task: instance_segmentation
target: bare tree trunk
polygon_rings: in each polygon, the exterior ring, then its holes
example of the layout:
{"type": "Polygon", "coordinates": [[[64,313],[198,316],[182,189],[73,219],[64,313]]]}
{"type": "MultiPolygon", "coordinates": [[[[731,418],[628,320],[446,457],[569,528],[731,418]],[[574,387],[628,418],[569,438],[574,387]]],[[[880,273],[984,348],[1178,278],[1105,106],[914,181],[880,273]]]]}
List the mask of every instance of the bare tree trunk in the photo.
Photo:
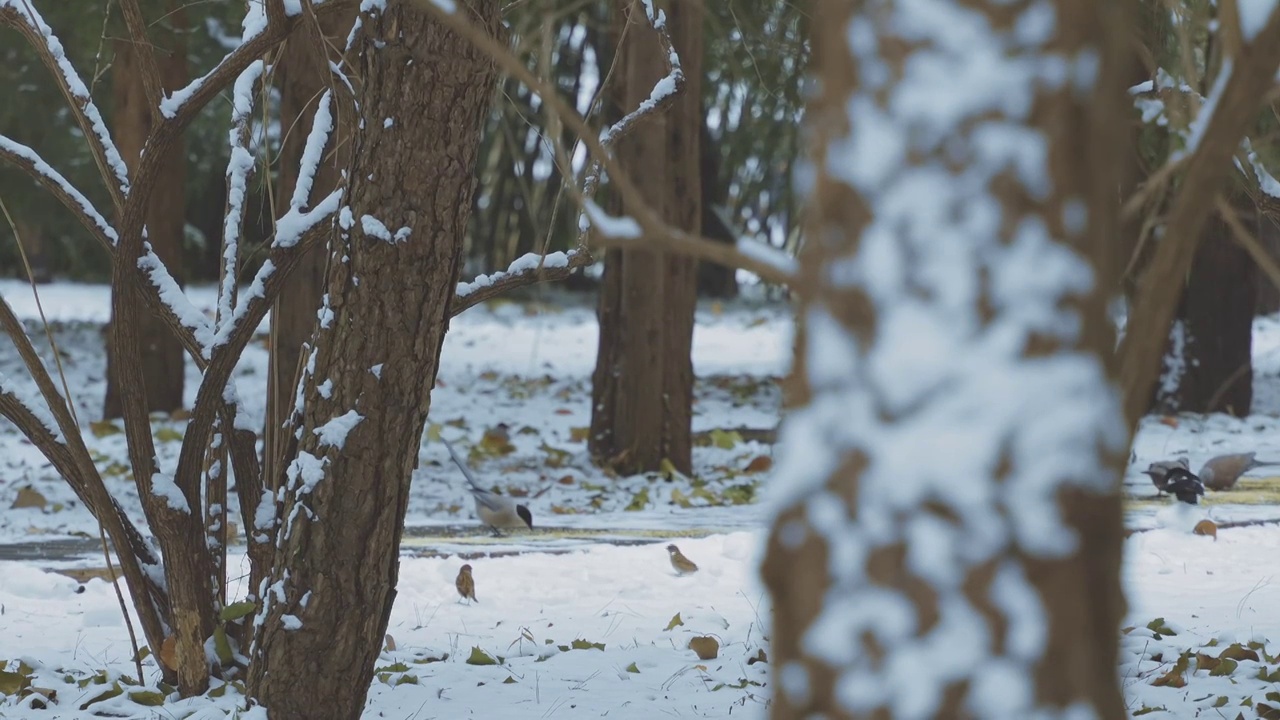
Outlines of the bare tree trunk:
{"type": "MultiPolygon", "coordinates": [[[[715,206],[726,199],[720,187],[720,159],[717,148],[704,122],[700,122],[699,133],[699,144],[701,195],[701,234],[705,237],[729,244],[736,243],[734,229],[725,223],[718,213],[715,206]]],[[[717,263],[700,262],[698,269],[698,296],[731,299],[739,294],[735,268],[717,263]]],[[[700,118],[706,114],[700,109],[700,118]]]]}
{"type": "MultiPolygon", "coordinates": [[[[348,10],[322,16],[317,24],[303,21],[284,44],[276,75],[281,94],[280,109],[282,128],[286,134],[281,151],[275,217],[282,215],[296,188],[299,163],[323,91],[333,90],[331,109],[336,125],[323,161],[316,168],[310,197],[313,202],[331,192],[341,182],[341,170],[346,167],[350,153],[348,103],[339,101],[346,93],[330,70],[329,62],[338,62],[355,17],[355,5],[348,10]]],[[[324,284],[326,255],[319,247],[304,255],[272,310],[266,419],[263,436],[268,484],[280,481],[281,429],[292,411],[303,344],[311,340],[324,284]]]]}
{"type": "Polygon", "coordinates": [[[1118,276],[1116,188],[1125,158],[1128,18],[1124,4],[1105,0],[1057,0],[1033,38],[1007,2],[985,0],[951,4],[970,35],[956,41],[950,23],[904,22],[910,4],[884,0],[855,3],[824,0],[815,9],[814,63],[819,82],[808,114],[814,181],[801,273],[800,322],[775,481],[779,504],[762,571],[774,603],[771,667],[775,672],[774,718],[1020,718],[1083,715],[1118,720],[1127,717],[1115,670],[1124,602],[1119,581],[1122,523],[1118,484],[1129,438],[1114,378],[1113,333],[1104,308],[1118,276]],[[1079,73],[1070,81],[1050,84],[1015,69],[1043,67],[1063,59],[1079,73]],[[942,108],[940,89],[966,101],[942,108]],[[1009,142],[1031,154],[1004,154],[1009,142]]]}
{"type": "MultiPolygon", "coordinates": [[[[325,292],[325,320],[319,324],[313,371],[303,375],[306,410],[294,460],[289,466],[276,563],[251,658],[250,694],[277,720],[354,719],[361,714],[396,592],[399,544],[410,486],[456,285],[473,192],[478,148],[497,74],[490,58],[436,21],[429,11],[408,0],[391,0],[383,13],[365,13],[353,56],[360,59],[354,74],[364,80],[359,104],[363,126],[356,139],[346,202],[353,222],[342,222],[343,235],[333,241],[325,292]],[[335,430],[346,421],[350,433],[335,430]]],[[[501,30],[498,0],[471,0],[472,20],[496,35],[501,30]]]]}
{"type": "MultiPolygon", "coordinates": [[[[186,160],[184,143],[178,141],[167,153],[149,202],[146,218],[147,240],[179,283],[184,283],[182,249],[185,221],[185,190],[186,160]]],[[[113,66],[114,122],[112,128],[119,150],[131,173],[135,173],[151,122],[137,54],[127,39],[116,40],[113,66]]],[[[185,359],[182,347],[160,319],[151,313],[144,313],[138,322],[148,410],[152,412],[170,412],[183,408],[185,359]]],[[[155,41],[161,82],[167,92],[181,87],[188,81],[186,47],[182,32],[186,25],[185,9],[176,8],[152,28],[151,38],[155,41]]],[[[107,383],[103,418],[121,418],[123,413],[119,383],[113,368],[114,354],[107,343],[107,383]]]]}
{"type": "Polygon", "coordinates": [[[18,232],[18,239],[21,243],[30,267],[31,275],[29,279],[36,283],[46,283],[52,280],[45,240],[45,236],[42,225],[30,212],[14,213],[14,219],[18,232]]]}
{"type": "MultiPolygon", "coordinates": [[[[658,470],[665,458],[682,472],[691,472],[692,363],[691,349],[698,261],[672,254],[640,249],[608,252],[599,310],[600,338],[596,368],[593,377],[593,411],[589,443],[593,454],[626,473],[658,470]]],[[[687,83],[682,95],[664,114],[647,119],[617,145],[620,164],[634,177],[645,200],[673,226],[697,232],[701,222],[699,154],[702,7],[690,0],[673,0],[665,8],[687,83]]],[[[623,44],[621,106],[632,109],[648,98],[656,82],[666,74],[666,56],[655,33],[648,32],[642,15],[629,20],[638,23],[623,44]]],[[[644,13],[639,3],[621,0],[624,12],[644,13]]]]}
{"type": "Polygon", "coordinates": [[[1252,325],[1258,290],[1256,265],[1246,250],[1237,244],[1224,220],[1216,216],[1207,224],[1188,278],[1164,358],[1164,370],[1155,394],[1155,409],[1161,412],[1225,412],[1239,417],[1250,413],[1252,398],[1252,325]]]}

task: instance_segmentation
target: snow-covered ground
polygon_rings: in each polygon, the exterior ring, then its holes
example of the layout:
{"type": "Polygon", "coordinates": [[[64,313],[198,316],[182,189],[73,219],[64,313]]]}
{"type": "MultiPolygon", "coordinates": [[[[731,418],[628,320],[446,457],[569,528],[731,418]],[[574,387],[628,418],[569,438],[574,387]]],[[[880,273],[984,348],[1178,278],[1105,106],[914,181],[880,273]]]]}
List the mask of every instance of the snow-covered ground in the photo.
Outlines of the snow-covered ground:
{"type": "MultiPolygon", "coordinates": [[[[789,363],[791,324],[786,306],[748,301],[700,306],[694,342],[696,386],[694,478],[607,477],[587,459],[584,439],[597,334],[593,308],[582,300],[550,292],[535,302],[489,304],[456,317],[446,341],[429,422],[466,451],[484,483],[524,498],[534,511],[536,533],[493,540],[477,530],[462,480],[441,445],[424,437],[410,502],[400,589],[389,632],[396,642],[370,695],[370,718],[467,717],[763,717],[769,696],[767,663],[751,662],[767,644],[768,601],[754,573],[762,540],[760,498],[771,462],[771,445],[746,431],[769,431],[779,421],[779,379],[789,363]],[[463,561],[473,564],[480,604],[458,605],[452,580],[463,561]],[[662,547],[673,540],[703,568],[693,576],[675,577],[662,547]],[[720,656],[703,662],[686,645],[695,634],[717,638],[720,656]],[[496,665],[467,664],[474,648],[502,661],[496,665]],[[677,612],[684,624],[667,629],[677,612]]],[[[236,692],[151,709],[122,697],[77,709],[134,671],[129,643],[111,586],[97,578],[83,585],[47,569],[101,565],[96,526],[68,488],[14,429],[0,420],[0,661],[22,659],[33,670],[34,686],[57,691],[56,711],[16,707],[0,691],[0,717],[88,718],[98,709],[139,717],[220,717],[240,700],[236,692]],[[112,674],[106,684],[87,679],[104,668],[112,674]]],[[[1160,528],[1127,539],[1125,574],[1131,609],[1121,667],[1132,712],[1156,710],[1142,717],[1235,717],[1243,700],[1267,704],[1258,666],[1276,664],[1242,659],[1232,672],[1209,678],[1207,668],[1233,640],[1280,636],[1280,624],[1271,611],[1280,604],[1280,526],[1221,529],[1217,541],[1160,528]],[[1153,686],[1190,649],[1187,687],[1153,686]]],[[[1255,415],[1241,420],[1219,417],[1148,418],[1142,425],[1125,483],[1135,499],[1153,492],[1141,469],[1154,460],[1187,455],[1195,469],[1211,455],[1245,450],[1280,460],[1280,318],[1262,318],[1255,322],[1255,415]]],[[[110,310],[105,286],[56,284],[40,288],[79,414],[87,428],[98,416],[105,391],[101,328],[110,310]]],[[[117,425],[95,423],[85,434],[106,481],[136,522],[143,524],[117,425]]],[[[262,337],[248,349],[236,375],[241,397],[260,405],[265,394],[266,350],[262,337]]],[[[1246,494],[1211,496],[1208,511],[1219,523],[1280,517],[1280,507],[1234,501],[1246,494]]],[[[13,305],[46,356],[51,358],[28,286],[0,280],[0,293],[13,305]]],[[[154,419],[162,461],[175,460],[184,428],[182,417],[154,419]]],[[[1160,525],[1156,504],[1135,500],[1126,522],[1145,530],[1160,525]]],[[[11,378],[26,377],[8,341],[0,341],[0,371],[11,378]]],[[[1250,488],[1280,486],[1278,467],[1254,470],[1250,488]]],[[[213,289],[188,290],[197,307],[212,308],[213,289]]],[[[194,398],[200,375],[188,366],[187,398],[194,398]]],[[[157,682],[155,665],[147,664],[145,683],[157,682]]]]}

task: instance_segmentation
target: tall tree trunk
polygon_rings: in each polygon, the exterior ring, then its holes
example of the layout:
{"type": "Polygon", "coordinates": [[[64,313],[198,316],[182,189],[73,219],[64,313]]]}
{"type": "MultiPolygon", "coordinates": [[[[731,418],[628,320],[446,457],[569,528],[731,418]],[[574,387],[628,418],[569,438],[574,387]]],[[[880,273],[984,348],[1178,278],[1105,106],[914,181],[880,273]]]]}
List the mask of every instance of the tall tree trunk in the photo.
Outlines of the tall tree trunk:
{"type": "MultiPolygon", "coordinates": [[[[434,19],[434,15],[411,0],[389,0],[383,12],[365,13],[354,53],[363,83],[360,100],[362,128],[355,139],[346,204],[353,219],[333,241],[312,372],[304,374],[305,411],[294,461],[289,465],[276,562],[253,653],[249,692],[277,720],[360,718],[396,593],[399,545],[409,490],[457,282],[465,230],[472,205],[478,147],[497,76],[492,59],[434,19]],[[350,433],[336,432],[345,421],[350,433]]],[[[466,6],[475,23],[496,35],[500,32],[499,0],[472,0],[466,6]]]]}
{"type": "MultiPolygon", "coordinates": [[[[718,150],[704,122],[700,122],[699,133],[699,144],[701,195],[700,227],[702,236],[728,244],[736,243],[734,231],[720,216],[715,206],[725,200],[720,188],[720,159],[718,150]]],[[[738,295],[738,286],[735,268],[716,263],[700,262],[698,269],[698,296],[721,298],[732,298],[738,295]]],[[[704,115],[700,108],[700,117],[704,115]]]]}
{"type": "Polygon", "coordinates": [[[1164,370],[1155,391],[1155,409],[1160,412],[1224,412],[1238,416],[1249,415],[1252,399],[1252,325],[1258,290],[1256,265],[1246,250],[1236,243],[1225,221],[1216,215],[1207,225],[1195,256],[1164,357],[1164,370]]]}
{"type": "MultiPolygon", "coordinates": [[[[186,167],[185,144],[179,140],[167,153],[149,202],[146,220],[147,240],[180,284],[184,282],[182,247],[185,223],[185,187],[186,167]]],[[[127,39],[116,40],[112,72],[114,111],[112,130],[119,150],[131,172],[135,171],[150,127],[151,117],[142,81],[141,69],[136,53],[127,39]]],[[[170,412],[183,408],[185,357],[181,345],[159,318],[148,312],[138,321],[148,408],[151,412],[170,412]]],[[[157,63],[163,88],[170,91],[183,87],[188,79],[185,37],[186,11],[169,3],[165,19],[152,27],[149,37],[156,45],[157,63]]],[[[120,418],[123,412],[118,381],[113,370],[114,355],[107,343],[107,386],[103,413],[105,418],[120,418]]]]}
{"type": "Polygon", "coordinates": [[[46,247],[44,229],[38,217],[29,212],[15,213],[14,221],[18,232],[18,239],[30,266],[30,275],[29,280],[36,283],[46,283],[52,281],[52,274],[50,270],[50,260],[46,247]]]}
{"type": "Polygon", "coordinates": [[[1051,9],[987,0],[948,3],[947,22],[907,22],[908,2],[822,0],[815,10],[814,62],[819,82],[808,114],[814,181],[801,273],[800,324],[776,475],[778,508],[762,569],[774,606],[771,667],[776,671],[774,718],[1020,718],[1083,715],[1118,720],[1127,717],[1115,670],[1123,599],[1119,578],[1123,529],[1118,487],[1129,435],[1113,378],[1113,332],[1104,309],[1116,280],[1117,187],[1125,154],[1127,23],[1124,4],[1106,0],[1054,0],[1051,9]],[[1070,82],[1048,83],[1024,68],[1050,67],[1064,58],[1074,70],[1070,82]],[[1027,36],[1028,20],[1054,20],[1027,36]],[[963,103],[938,105],[942,90],[963,103]]]}
{"type": "MultiPolygon", "coordinates": [[[[350,104],[344,101],[347,92],[333,75],[328,62],[338,62],[357,11],[354,4],[350,10],[318,16],[319,23],[302,22],[285,43],[276,72],[281,95],[280,104],[281,125],[286,135],[281,149],[276,218],[288,207],[298,179],[299,164],[321,95],[326,90],[334,90],[330,107],[335,123],[324,158],[315,171],[308,207],[331,192],[341,181],[341,170],[347,166],[350,153],[350,104]]],[[[318,247],[305,255],[288,279],[286,287],[272,309],[267,404],[263,437],[268,483],[279,481],[282,426],[287,422],[293,407],[303,344],[311,340],[323,291],[326,254],[318,247]]]]}
{"type": "MultiPolygon", "coordinates": [[[[697,261],[672,254],[641,249],[607,252],[599,310],[600,336],[597,362],[593,377],[593,410],[589,442],[592,453],[625,473],[657,471],[665,458],[682,472],[691,472],[691,429],[693,377],[691,349],[696,292],[697,261]]],[[[674,45],[683,65],[687,85],[667,112],[644,120],[617,146],[620,165],[635,179],[645,200],[673,226],[697,232],[700,225],[699,127],[703,8],[691,0],[675,0],[664,4],[674,45]]],[[[666,74],[665,54],[655,33],[648,29],[640,2],[621,0],[623,12],[635,13],[628,22],[636,23],[623,45],[621,106],[631,110],[648,98],[656,82],[666,74]]]]}

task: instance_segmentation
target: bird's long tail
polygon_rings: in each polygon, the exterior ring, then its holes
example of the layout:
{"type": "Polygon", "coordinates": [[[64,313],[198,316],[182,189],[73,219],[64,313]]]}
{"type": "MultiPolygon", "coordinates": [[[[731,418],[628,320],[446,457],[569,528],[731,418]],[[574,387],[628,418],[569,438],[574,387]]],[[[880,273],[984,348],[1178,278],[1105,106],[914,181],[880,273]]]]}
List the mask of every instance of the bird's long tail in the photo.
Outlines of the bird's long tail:
{"type": "Polygon", "coordinates": [[[444,437],[440,437],[441,442],[445,445],[452,459],[463,474],[471,487],[478,490],[481,489],[476,480],[470,468],[453,447],[444,437]]]}

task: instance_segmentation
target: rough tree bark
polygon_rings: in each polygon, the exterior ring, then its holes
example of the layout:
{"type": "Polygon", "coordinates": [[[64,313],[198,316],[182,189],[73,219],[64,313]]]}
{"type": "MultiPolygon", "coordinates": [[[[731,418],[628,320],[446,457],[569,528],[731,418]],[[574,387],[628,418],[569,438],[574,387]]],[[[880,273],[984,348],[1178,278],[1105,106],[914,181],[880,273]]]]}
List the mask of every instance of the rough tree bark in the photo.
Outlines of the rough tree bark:
{"type": "MultiPolygon", "coordinates": [[[[148,205],[146,220],[147,239],[179,283],[183,282],[182,246],[185,222],[185,184],[186,168],[185,143],[177,142],[166,154],[148,205]]],[[[136,172],[143,145],[151,128],[151,116],[145,93],[138,56],[129,39],[121,38],[114,42],[113,79],[114,121],[112,128],[119,150],[132,174],[136,172]]],[[[183,408],[185,360],[183,348],[161,320],[150,313],[144,313],[139,323],[148,409],[152,412],[170,412],[183,408]]],[[[149,38],[154,41],[161,82],[167,92],[181,87],[188,81],[187,55],[184,35],[186,24],[185,10],[167,2],[165,20],[152,26],[149,38]]],[[[119,383],[113,368],[114,354],[107,343],[107,382],[103,418],[121,418],[123,413],[119,383]]]]}
{"type": "Polygon", "coordinates": [[[915,8],[895,0],[824,1],[815,9],[814,62],[819,81],[808,116],[814,181],[806,246],[801,258],[801,319],[777,470],[778,507],[762,571],[774,603],[771,665],[776,677],[773,718],[1023,718],[1062,716],[1067,707],[1093,717],[1119,720],[1127,716],[1115,673],[1119,625],[1125,607],[1119,581],[1122,523],[1118,484],[1129,437],[1110,361],[1114,339],[1104,306],[1116,279],[1116,188],[1125,150],[1127,23],[1124,4],[1105,0],[1055,0],[1052,9],[987,0],[948,3],[945,18],[903,17],[915,8]],[[1069,80],[1045,82],[1036,73],[1062,62],[1069,80]],[[1054,18],[1028,35],[1028,20],[1054,18]]]}
{"type": "MultiPolygon", "coordinates": [[[[328,63],[339,61],[358,8],[354,6],[319,18],[318,24],[306,19],[285,43],[275,72],[280,94],[280,116],[286,135],[281,149],[276,218],[288,205],[296,186],[299,163],[321,94],[327,89],[335,91],[331,106],[335,125],[324,160],[316,169],[311,192],[312,201],[322,198],[338,186],[350,152],[348,103],[342,100],[346,93],[334,77],[328,63]]],[[[323,290],[326,255],[319,247],[306,254],[289,279],[271,314],[271,350],[269,358],[267,404],[263,437],[268,481],[273,483],[279,480],[280,427],[287,422],[293,406],[302,345],[311,339],[323,290]]]]}
{"type": "MultiPolygon", "coordinates": [[[[364,80],[359,104],[363,129],[356,135],[341,237],[333,239],[313,372],[304,374],[306,409],[297,449],[288,471],[277,556],[251,657],[250,694],[278,720],[359,718],[395,597],[399,544],[409,489],[456,286],[467,219],[471,209],[477,151],[497,74],[490,58],[445,27],[415,1],[391,0],[383,11],[363,14],[361,33],[353,50],[356,76],[364,80]],[[301,622],[296,630],[283,624],[286,614],[301,622]]],[[[474,0],[458,5],[491,34],[501,32],[498,0],[474,0]]]]}
{"type": "MultiPolygon", "coordinates": [[[[693,375],[691,349],[698,261],[681,256],[647,249],[607,252],[599,307],[600,341],[593,379],[592,420],[588,446],[594,456],[625,473],[657,471],[665,458],[683,473],[691,472],[691,428],[693,375]]],[[[696,232],[700,229],[699,117],[703,8],[691,0],[675,0],[662,4],[671,28],[673,45],[682,62],[687,85],[668,111],[647,119],[617,145],[618,162],[634,178],[646,202],[672,226],[696,232]]],[[[628,19],[635,24],[622,47],[620,106],[633,109],[649,97],[656,82],[666,74],[666,58],[657,35],[649,30],[642,14],[628,19]]],[[[619,12],[644,13],[640,2],[620,0],[619,12]]]]}
{"type": "Polygon", "coordinates": [[[1245,249],[1235,242],[1229,228],[1221,217],[1214,216],[1206,226],[1184,289],[1165,353],[1161,382],[1156,386],[1154,408],[1157,412],[1223,412],[1238,416],[1248,415],[1252,401],[1252,324],[1258,289],[1256,264],[1245,249]]]}

